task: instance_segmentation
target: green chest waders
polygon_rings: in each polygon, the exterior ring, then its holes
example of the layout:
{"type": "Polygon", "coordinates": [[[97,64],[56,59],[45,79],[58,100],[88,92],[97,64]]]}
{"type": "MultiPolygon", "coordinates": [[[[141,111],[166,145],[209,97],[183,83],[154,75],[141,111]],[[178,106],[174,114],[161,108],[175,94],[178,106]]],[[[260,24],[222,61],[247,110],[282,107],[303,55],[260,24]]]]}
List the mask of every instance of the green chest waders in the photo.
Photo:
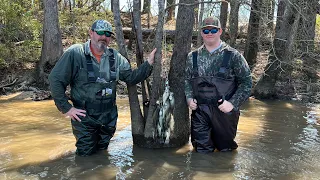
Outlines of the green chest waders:
{"type": "Polygon", "coordinates": [[[99,150],[107,149],[109,143],[115,132],[116,128],[116,124],[118,116],[117,108],[115,104],[116,92],[115,93],[116,79],[116,67],[114,55],[112,49],[109,49],[111,56],[109,56],[110,74],[110,79],[108,83],[104,78],[96,77],[95,74],[92,60],[90,55],[85,55],[87,72],[82,72],[87,74],[80,76],[87,78],[86,83],[82,87],[82,95],[83,101],[79,100],[75,102],[84,102],[77,106],[86,110],[86,116],[81,118],[81,122],[75,121],[71,121],[72,125],[73,133],[76,139],[76,148],[77,146],[76,154],[80,156],[87,156],[92,154],[99,150]]]}

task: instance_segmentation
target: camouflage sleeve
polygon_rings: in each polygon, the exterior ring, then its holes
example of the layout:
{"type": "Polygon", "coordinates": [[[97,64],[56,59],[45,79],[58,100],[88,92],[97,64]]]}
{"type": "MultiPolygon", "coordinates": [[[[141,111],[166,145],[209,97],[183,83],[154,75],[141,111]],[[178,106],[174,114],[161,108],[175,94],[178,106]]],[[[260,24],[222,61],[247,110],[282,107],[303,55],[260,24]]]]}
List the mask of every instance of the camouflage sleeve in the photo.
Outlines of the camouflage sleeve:
{"type": "Polygon", "coordinates": [[[232,65],[237,83],[237,89],[235,93],[229,101],[230,102],[232,103],[235,109],[239,109],[242,103],[248,99],[251,93],[252,83],[252,79],[250,69],[245,59],[241,54],[237,52],[233,57],[232,60],[232,65]]]}
{"type": "Polygon", "coordinates": [[[185,92],[186,100],[190,99],[188,98],[193,98],[193,93],[191,83],[190,81],[192,76],[192,66],[193,68],[192,61],[192,53],[189,53],[187,57],[185,72],[185,92]]]}

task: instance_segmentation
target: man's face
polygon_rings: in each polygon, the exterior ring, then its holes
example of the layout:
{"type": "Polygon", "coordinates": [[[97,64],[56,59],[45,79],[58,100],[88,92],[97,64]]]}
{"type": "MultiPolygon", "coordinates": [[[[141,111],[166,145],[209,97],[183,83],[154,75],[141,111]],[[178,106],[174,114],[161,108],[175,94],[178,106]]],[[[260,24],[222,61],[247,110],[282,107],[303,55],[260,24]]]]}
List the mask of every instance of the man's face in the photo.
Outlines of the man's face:
{"type": "Polygon", "coordinates": [[[90,30],[90,32],[89,32],[92,45],[92,47],[96,49],[98,51],[104,51],[108,46],[111,40],[111,33],[107,31],[96,31],[90,30]]]}
{"type": "Polygon", "coordinates": [[[219,42],[220,42],[220,37],[222,33],[222,29],[214,27],[206,27],[201,30],[201,35],[205,44],[211,45],[216,43],[219,42]]]}

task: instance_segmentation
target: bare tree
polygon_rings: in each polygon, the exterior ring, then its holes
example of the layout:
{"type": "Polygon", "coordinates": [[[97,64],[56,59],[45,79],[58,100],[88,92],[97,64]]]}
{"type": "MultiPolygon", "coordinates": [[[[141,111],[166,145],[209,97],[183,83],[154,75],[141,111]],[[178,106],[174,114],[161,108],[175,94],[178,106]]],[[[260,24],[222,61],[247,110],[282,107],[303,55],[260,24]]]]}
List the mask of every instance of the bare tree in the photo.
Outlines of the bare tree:
{"type": "Polygon", "coordinates": [[[228,1],[223,1],[222,3],[221,1],[220,12],[220,17],[221,27],[223,31],[221,37],[221,39],[225,41],[226,39],[225,34],[226,34],[225,30],[226,32],[226,28],[228,17],[228,8],[229,4],[228,1]]]}
{"type": "MultiPolygon", "coordinates": [[[[273,43],[273,49],[271,49],[268,61],[270,61],[266,68],[265,73],[262,77],[258,82],[254,90],[254,95],[259,98],[268,98],[277,97],[277,90],[275,86],[277,81],[279,80],[281,76],[286,77],[291,74],[292,70],[293,53],[293,49],[301,16],[299,9],[302,7],[301,0],[292,0],[288,1],[286,0],[279,3],[285,3],[285,8],[283,12],[282,7],[278,8],[278,14],[282,14],[284,11],[283,17],[279,17],[277,22],[276,27],[275,37],[273,43]]],[[[287,90],[291,87],[286,86],[287,90]]]]}
{"type": "Polygon", "coordinates": [[[260,21],[259,19],[260,27],[260,36],[261,42],[263,42],[265,44],[269,44],[272,40],[274,33],[273,27],[274,27],[273,23],[274,13],[275,7],[274,9],[275,4],[274,0],[260,0],[257,2],[260,9],[256,12],[260,14],[259,15],[260,21]]]}
{"type": "MultiPolygon", "coordinates": [[[[150,96],[149,110],[147,115],[142,115],[141,110],[134,107],[135,110],[131,109],[132,127],[132,132],[134,144],[139,146],[152,148],[163,147],[175,147],[183,145],[189,141],[189,126],[188,109],[185,100],[183,88],[184,80],[179,77],[184,77],[184,67],[181,67],[181,62],[185,65],[187,55],[190,50],[191,46],[193,23],[193,13],[194,7],[191,0],[187,0],[181,3],[191,5],[183,5],[179,7],[178,17],[177,22],[175,44],[171,66],[168,78],[163,77],[162,58],[162,44],[164,20],[164,0],[158,0],[159,12],[158,21],[155,38],[155,46],[158,50],[155,55],[155,62],[153,66],[152,85],[150,96]],[[170,102],[168,96],[170,93],[170,102]],[[174,126],[170,126],[169,124],[174,124],[174,126]],[[162,115],[166,113],[166,117],[162,115]],[[146,119],[145,124],[144,123],[144,118],[146,119]],[[167,83],[169,79],[169,84],[167,83]],[[169,102],[170,104],[165,104],[169,102]]],[[[123,35],[121,30],[121,26],[119,9],[114,8],[115,24],[116,27],[118,44],[120,48],[120,52],[124,51],[125,53],[124,46],[123,35]]],[[[140,39],[141,29],[139,26],[139,21],[133,25],[139,40],[140,39]]],[[[133,18],[135,22],[140,16],[137,10],[134,10],[133,18]]],[[[138,0],[134,1],[134,9],[138,7],[138,0]]],[[[115,0],[114,7],[119,7],[118,0],[115,0]]],[[[129,95],[130,107],[132,109],[131,99],[129,95]]],[[[142,46],[142,41],[140,45],[139,41],[137,46],[142,46]]],[[[141,51],[140,47],[137,51],[141,51]]],[[[142,54],[142,52],[137,53],[142,54]]]]}
{"type": "MultiPolygon", "coordinates": [[[[167,12],[167,16],[166,21],[169,21],[173,19],[175,14],[175,6],[171,6],[168,10],[167,12]]],[[[174,4],[175,2],[175,0],[167,0],[167,7],[174,4]]]]}
{"type": "Polygon", "coordinates": [[[143,7],[143,11],[141,11],[145,14],[148,13],[149,15],[150,12],[151,0],[144,0],[143,7]]]}
{"type": "Polygon", "coordinates": [[[244,53],[244,56],[248,63],[251,68],[256,62],[257,55],[258,51],[259,43],[259,39],[260,35],[259,34],[260,15],[261,0],[252,0],[251,5],[251,9],[249,22],[248,29],[246,45],[244,53]]]}
{"type": "MultiPolygon", "coordinates": [[[[204,8],[204,3],[201,3],[202,2],[204,1],[202,0],[200,0],[201,5],[200,3],[200,7],[199,20],[198,28],[197,28],[199,32],[201,29],[201,24],[203,20],[204,8]]],[[[197,44],[198,48],[202,43],[202,39],[201,34],[202,33],[198,32],[197,37],[197,44]]],[[[195,15],[197,15],[196,13],[195,15]]]]}
{"type": "Polygon", "coordinates": [[[43,43],[42,47],[40,60],[37,65],[36,72],[37,70],[37,78],[36,78],[39,85],[43,85],[44,87],[48,87],[48,76],[51,70],[62,54],[63,52],[62,42],[61,38],[61,34],[59,26],[58,11],[57,1],[45,0],[44,1],[44,11],[43,34],[43,43]]]}
{"type": "Polygon", "coordinates": [[[315,44],[320,43],[315,41],[315,31],[317,11],[319,6],[320,6],[318,0],[311,0],[302,2],[302,7],[300,13],[302,14],[300,19],[297,36],[296,50],[295,56],[304,63],[297,68],[301,69],[303,75],[299,80],[301,82],[305,82],[302,88],[295,88],[298,94],[307,92],[309,96],[308,98],[310,102],[315,102],[320,101],[320,78],[319,74],[320,70],[319,51],[319,47],[316,47],[315,44]]]}
{"type": "MultiPolygon", "coordinates": [[[[136,48],[136,61],[139,67],[143,62],[143,44],[142,40],[143,40],[142,34],[141,23],[141,11],[140,13],[141,5],[141,1],[139,0],[134,0],[133,2],[132,23],[133,29],[132,27],[135,36],[136,48]]],[[[145,105],[148,103],[148,98],[146,92],[145,80],[141,83],[142,91],[142,100],[144,104],[143,107],[143,115],[140,117],[141,110],[139,108],[139,112],[133,111],[131,111],[131,113],[135,113],[137,114],[133,117],[138,117],[143,119],[139,120],[136,120],[132,119],[132,132],[134,143],[135,144],[141,144],[140,140],[143,139],[143,134],[145,123],[146,122],[145,117],[147,117],[148,110],[148,106],[145,105]]],[[[137,110],[138,107],[134,108],[137,110]]]]}
{"type": "Polygon", "coordinates": [[[114,0],[110,0],[111,8],[112,13],[113,12],[114,0]]]}
{"type": "MultiPolygon", "coordinates": [[[[175,101],[173,109],[174,125],[175,123],[171,138],[170,139],[170,143],[176,146],[182,145],[188,142],[189,138],[190,129],[189,112],[188,110],[184,92],[184,79],[180,77],[184,77],[184,72],[186,63],[187,55],[191,48],[192,37],[191,35],[193,31],[193,26],[194,6],[180,6],[179,8],[176,25],[176,32],[174,44],[173,53],[171,60],[169,76],[169,84],[173,93],[175,101]]],[[[190,4],[194,1],[191,0],[182,0],[179,2],[190,4]]]]}
{"type": "Polygon", "coordinates": [[[314,47],[315,29],[316,21],[317,9],[319,5],[317,0],[308,0],[310,1],[306,1],[302,2],[302,7],[304,7],[305,8],[301,8],[300,12],[302,16],[299,23],[298,34],[297,32],[298,38],[298,47],[300,51],[300,53],[306,54],[310,53],[314,51],[314,47]]]}
{"type": "Polygon", "coordinates": [[[150,102],[148,115],[146,119],[146,121],[144,133],[144,144],[140,144],[140,146],[151,147],[163,147],[163,145],[158,139],[156,127],[159,120],[159,106],[157,103],[163,92],[164,80],[161,76],[162,66],[161,60],[162,58],[162,44],[163,32],[165,12],[164,9],[164,1],[162,0],[158,0],[159,13],[158,18],[158,22],[157,26],[155,39],[156,39],[155,43],[155,47],[158,49],[155,55],[155,61],[153,71],[153,79],[152,90],[150,96],[150,102]]]}
{"type": "MultiPolygon", "coordinates": [[[[137,93],[136,85],[132,85],[134,86],[128,86],[129,100],[131,116],[131,121],[133,138],[134,142],[136,142],[140,139],[143,140],[144,124],[143,116],[142,115],[138,98],[137,93]],[[143,136],[141,137],[139,138],[139,136],[143,136]]],[[[114,0],[113,8],[114,16],[114,23],[115,23],[117,43],[119,48],[119,52],[125,57],[128,59],[128,55],[126,50],[124,38],[122,30],[122,27],[120,15],[119,0],[114,0]]]]}
{"type": "Polygon", "coordinates": [[[235,45],[238,34],[238,24],[239,12],[240,4],[239,0],[230,0],[230,5],[231,7],[229,21],[229,32],[230,40],[229,44],[232,46],[234,46],[235,45]]]}
{"type": "Polygon", "coordinates": [[[273,36],[274,28],[274,16],[275,10],[276,0],[268,0],[268,26],[269,32],[271,32],[273,36]]]}

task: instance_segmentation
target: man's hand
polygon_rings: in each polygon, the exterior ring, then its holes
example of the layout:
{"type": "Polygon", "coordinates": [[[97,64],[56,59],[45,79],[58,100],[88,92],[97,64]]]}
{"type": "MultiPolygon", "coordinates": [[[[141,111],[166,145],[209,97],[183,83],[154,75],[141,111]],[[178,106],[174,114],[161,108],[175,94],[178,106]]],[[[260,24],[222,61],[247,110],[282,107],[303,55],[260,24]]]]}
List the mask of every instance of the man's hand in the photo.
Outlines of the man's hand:
{"type": "Polygon", "coordinates": [[[192,98],[189,98],[187,102],[188,103],[188,107],[193,110],[196,110],[197,108],[197,100],[192,98]]]}
{"type": "Polygon", "coordinates": [[[153,49],[153,51],[149,54],[148,59],[149,60],[147,60],[150,65],[152,65],[154,63],[155,55],[157,48],[153,49]]]}
{"type": "Polygon", "coordinates": [[[65,115],[70,117],[72,120],[76,120],[80,122],[81,122],[81,119],[78,117],[79,115],[84,117],[86,116],[85,112],[86,114],[86,111],[81,109],[78,109],[73,107],[66,113],[65,114],[65,115]]]}
{"type": "Polygon", "coordinates": [[[221,111],[225,113],[228,113],[232,111],[234,107],[233,104],[226,100],[223,100],[221,99],[217,102],[222,102],[222,104],[217,107],[221,110],[219,111],[221,111]]]}

